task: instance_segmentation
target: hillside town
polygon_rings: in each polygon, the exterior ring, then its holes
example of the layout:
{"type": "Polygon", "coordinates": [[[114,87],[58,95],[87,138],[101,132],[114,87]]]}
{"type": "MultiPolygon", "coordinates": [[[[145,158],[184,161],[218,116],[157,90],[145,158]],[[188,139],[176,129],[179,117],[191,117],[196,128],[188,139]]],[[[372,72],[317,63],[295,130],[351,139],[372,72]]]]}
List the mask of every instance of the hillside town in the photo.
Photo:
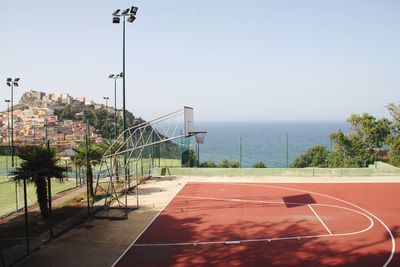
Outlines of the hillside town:
{"type": "MultiPolygon", "coordinates": [[[[46,94],[42,92],[34,91],[30,91],[25,93],[11,114],[11,106],[7,110],[0,113],[0,141],[2,145],[6,146],[11,143],[11,132],[13,132],[14,145],[24,145],[44,143],[47,133],[47,138],[52,146],[60,151],[67,148],[76,147],[83,143],[85,131],[87,127],[81,116],[81,120],[60,120],[55,113],[56,110],[61,110],[67,105],[76,105],[89,106],[95,109],[103,109],[107,106],[87,100],[83,97],[74,98],[68,94],[46,94]],[[10,122],[13,116],[13,123],[10,122]],[[13,131],[10,130],[13,126],[13,131]]],[[[89,130],[90,134],[90,140],[93,142],[101,142],[102,137],[94,127],[90,126],[89,130]]],[[[107,107],[107,112],[113,112],[113,107],[107,107]]]]}

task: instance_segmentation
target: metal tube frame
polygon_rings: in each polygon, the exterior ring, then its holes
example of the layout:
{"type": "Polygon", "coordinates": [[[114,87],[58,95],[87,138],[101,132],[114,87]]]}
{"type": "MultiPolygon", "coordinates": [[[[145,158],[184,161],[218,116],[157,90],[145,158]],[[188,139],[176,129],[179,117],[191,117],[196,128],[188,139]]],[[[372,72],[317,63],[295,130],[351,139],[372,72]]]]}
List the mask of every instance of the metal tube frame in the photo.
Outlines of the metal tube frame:
{"type": "Polygon", "coordinates": [[[127,156],[127,159],[122,167],[126,173],[130,163],[136,166],[135,176],[136,184],[136,188],[137,208],[139,208],[139,200],[138,187],[139,183],[138,166],[143,154],[144,148],[185,137],[178,128],[182,125],[182,118],[184,114],[184,110],[179,110],[165,115],[153,120],[139,124],[124,131],[120,135],[103,155],[100,166],[100,171],[97,178],[95,190],[92,205],[94,208],[97,192],[105,193],[106,197],[104,202],[104,206],[108,206],[112,200],[116,200],[119,206],[125,208],[125,215],[127,216],[129,209],[128,207],[127,196],[129,188],[126,188],[126,179],[124,182],[124,203],[121,202],[113,184],[115,180],[113,177],[117,176],[115,167],[118,162],[117,158],[122,155],[127,156]],[[101,185],[100,176],[105,170],[108,175],[106,188],[101,185]],[[110,164],[110,159],[113,159],[110,164]]]}

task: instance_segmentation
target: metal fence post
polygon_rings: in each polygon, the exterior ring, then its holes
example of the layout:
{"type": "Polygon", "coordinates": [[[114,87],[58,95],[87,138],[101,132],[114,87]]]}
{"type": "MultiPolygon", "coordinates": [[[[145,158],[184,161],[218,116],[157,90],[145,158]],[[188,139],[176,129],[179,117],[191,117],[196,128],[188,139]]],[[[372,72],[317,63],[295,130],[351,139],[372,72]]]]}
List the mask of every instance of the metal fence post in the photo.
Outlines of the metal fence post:
{"type": "Polygon", "coordinates": [[[242,168],[243,167],[242,164],[242,148],[243,142],[242,141],[242,137],[240,137],[240,156],[239,167],[242,168]]]}
{"type": "Polygon", "coordinates": [[[286,168],[289,168],[289,157],[288,159],[289,155],[288,157],[289,151],[289,146],[288,142],[289,142],[288,134],[286,134],[286,168]]]}
{"type": "Polygon", "coordinates": [[[86,180],[87,198],[87,207],[88,217],[90,217],[90,193],[89,195],[90,187],[88,177],[88,170],[90,162],[89,161],[89,154],[88,156],[89,148],[89,122],[87,119],[86,126],[85,142],[86,150],[86,180]]]}
{"type": "Polygon", "coordinates": [[[27,196],[27,188],[26,177],[23,178],[24,197],[24,210],[25,228],[26,246],[26,250],[28,255],[30,254],[29,231],[28,215],[28,211],[27,196]]]}
{"type": "Polygon", "coordinates": [[[75,173],[76,183],[76,187],[78,187],[78,172],[77,163],[75,163],[75,173]]]}
{"type": "Polygon", "coordinates": [[[16,200],[16,211],[18,211],[19,210],[20,196],[19,184],[19,180],[16,180],[15,183],[16,200]]]}
{"type": "Polygon", "coordinates": [[[52,202],[51,185],[51,178],[49,174],[47,178],[48,182],[48,203],[49,207],[48,218],[49,230],[50,234],[50,238],[53,238],[54,234],[53,232],[52,217],[52,202]]]}

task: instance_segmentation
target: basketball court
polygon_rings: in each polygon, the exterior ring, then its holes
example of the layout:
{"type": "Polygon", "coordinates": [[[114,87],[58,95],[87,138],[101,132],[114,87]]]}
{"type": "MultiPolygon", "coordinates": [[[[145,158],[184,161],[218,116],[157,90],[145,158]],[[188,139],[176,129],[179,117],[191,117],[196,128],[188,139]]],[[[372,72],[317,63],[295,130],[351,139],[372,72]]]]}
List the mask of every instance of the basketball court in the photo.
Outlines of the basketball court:
{"type": "Polygon", "coordinates": [[[397,204],[400,188],[397,183],[255,183],[233,182],[188,182],[182,188],[127,249],[113,265],[118,267],[127,266],[400,266],[398,237],[400,217],[400,209],[397,204]]]}
{"type": "MultiPolygon", "coordinates": [[[[294,183],[282,177],[277,179],[279,183],[271,183],[271,177],[259,177],[255,180],[248,177],[235,178],[211,177],[196,178],[188,177],[176,189],[169,201],[160,212],[143,230],[135,240],[116,261],[113,266],[123,267],[128,266],[400,266],[397,241],[400,218],[400,209],[397,204],[400,191],[396,178],[393,183],[383,183],[384,179],[378,178],[367,184],[365,177],[358,177],[354,183],[347,177],[342,177],[341,184],[336,176],[331,183],[320,183],[327,181],[322,178],[312,183],[305,178],[296,177],[294,183]]],[[[167,115],[132,129],[126,143],[130,146],[122,145],[116,152],[105,156],[106,167],[110,158],[116,160],[118,155],[129,151],[130,155],[128,161],[138,162],[143,155],[144,149],[152,145],[185,137],[196,136],[197,144],[202,143],[206,131],[194,131],[193,108],[184,107],[184,109],[167,115]],[[155,129],[161,130],[161,135],[156,132],[150,135],[146,134],[155,129]],[[144,138],[156,134],[158,139],[144,138]],[[138,156],[133,156],[135,151],[139,151],[138,156]]],[[[112,164],[108,167],[109,179],[108,188],[112,188],[115,169],[112,164]]],[[[136,207],[140,209],[139,199],[140,189],[136,187],[136,207]]],[[[128,210],[128,198],[125,194],[125,203],[117,202],[128,210]]],[[[154,196],[150,193],[148,200],[152,201],[154,196]]],[[[148,192],[158,192],[156,188],[148,192]]],[[[118,200],[118,194],[114,198],[118,200]]]]}

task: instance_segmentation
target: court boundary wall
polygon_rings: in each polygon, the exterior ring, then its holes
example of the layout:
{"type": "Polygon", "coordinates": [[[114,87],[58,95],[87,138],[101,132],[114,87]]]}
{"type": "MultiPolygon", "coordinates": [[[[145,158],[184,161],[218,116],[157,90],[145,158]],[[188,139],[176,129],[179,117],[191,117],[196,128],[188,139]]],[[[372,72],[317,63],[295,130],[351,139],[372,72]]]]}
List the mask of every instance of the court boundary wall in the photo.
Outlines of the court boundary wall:
{"type": "Polygon", "coordinates": [[[178,168],[174,167],[170,168],[155,168],[153,174],[155,176],[297,176],[301,177],[318,176],[322,177],[331,176],[400,176],[400,168],[395,167],[386,163],[380,162],[375,162],[375,163],[366,168],[178,168]]]}

